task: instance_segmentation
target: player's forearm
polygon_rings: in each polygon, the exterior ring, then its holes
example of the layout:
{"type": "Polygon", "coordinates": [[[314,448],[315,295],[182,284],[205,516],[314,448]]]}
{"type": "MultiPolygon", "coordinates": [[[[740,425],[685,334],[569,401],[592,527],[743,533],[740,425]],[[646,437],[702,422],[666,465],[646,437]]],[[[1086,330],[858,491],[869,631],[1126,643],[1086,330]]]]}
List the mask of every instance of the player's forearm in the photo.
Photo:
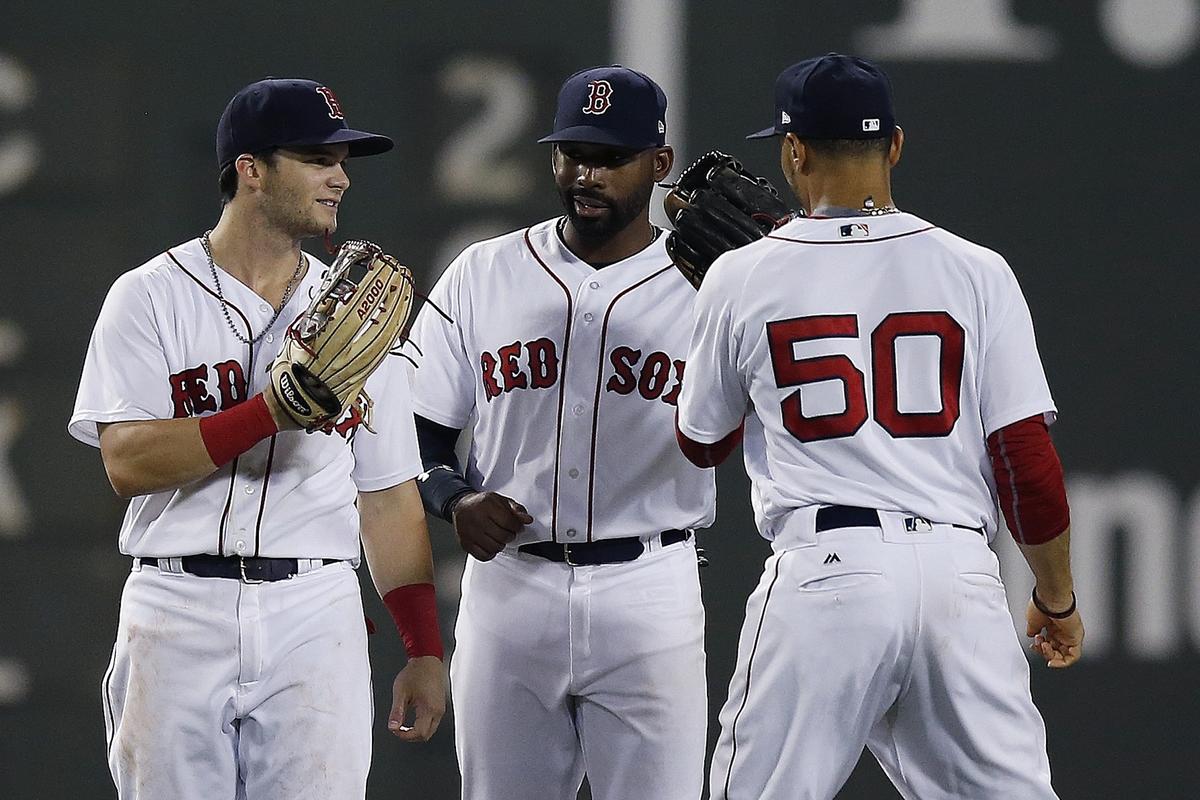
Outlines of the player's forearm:
{"type": "Polygon", "coordinates": [[[442,660],[444,653],[439,626],[433,579],[432,555],[421,501],[414,481],[410,480],[387,490],[359,493],[359,506],[362,540],[373,581],[403,640],[409,659],[432,656],[442,660]]]}
{"type": "Polygon", "coordinates": [[[1035,576],[1037,596],[1044,605],[1054,610],[1066,609],[1072,603],[1073,582],[1069,555],[1070,533],[1069,528],[1058,536],[1044,543],[1033,545],[1019,544],[1020,549],[1035,576]]]}
{"type": "Polygon", "coordinates": [[[294,424],[280,424],[280,417],[260,393],[246,402],[207,417],[164,420],[140,420],[99,426],[102,457],[111,483],[118,495],[126,498],[176,489],[208,476],[218,468],[265,439],[294,424]]]}
{"type": "Polygon", "coordinates": [[[208,476],[216,470],[201,437],[198,418],[120,422],[101,426],[100,443],[103,462],[111,484],[117,495],[124,498],[176,489],[208,476]]]}
{"type": "Polygon", "coordinates": [[[379,492],[363,492],[359,494],[359,509],[362,541],[372,579],[381,598],[397,587],[433,582],[432,555],[423,507],[414,481],[410,481],[379,492]]]}

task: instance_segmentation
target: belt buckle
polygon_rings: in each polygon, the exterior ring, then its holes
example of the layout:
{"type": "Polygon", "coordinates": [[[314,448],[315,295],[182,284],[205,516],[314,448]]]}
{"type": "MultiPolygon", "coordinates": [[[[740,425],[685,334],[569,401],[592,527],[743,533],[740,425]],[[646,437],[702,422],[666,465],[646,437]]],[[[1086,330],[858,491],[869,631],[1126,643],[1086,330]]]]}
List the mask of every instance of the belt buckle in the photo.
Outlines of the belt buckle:
{"type": "Polygon", "coordinates": [[[263,579],[253,579],[248,577],[246,571],[246,561],[244,557],[238,555],[240,575],[243,582],[249,584],[261,584],[265,582],[263,579]]]}
{"type": "Polygon", "coordinates": [[[581,564],[572,561],[570,549],[572,543],[564,543],[563,547],[564,549],[564,559],[567,564],[573,567],[581,566],[581,564]]]}

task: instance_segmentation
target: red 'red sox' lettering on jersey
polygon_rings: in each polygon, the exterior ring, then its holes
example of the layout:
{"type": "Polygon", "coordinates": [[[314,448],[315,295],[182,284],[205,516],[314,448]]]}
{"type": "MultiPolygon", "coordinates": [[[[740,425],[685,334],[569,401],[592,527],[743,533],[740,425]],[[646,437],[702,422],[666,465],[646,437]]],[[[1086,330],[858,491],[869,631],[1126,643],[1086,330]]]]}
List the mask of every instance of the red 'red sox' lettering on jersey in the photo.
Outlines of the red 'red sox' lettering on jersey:
{"type": "Polygon", "coordinates": [[[559,377],[559,358],[554,341],[548,338],[542,337],[525,343],[519,340],[498,348],[495,352],[485,351],[480,354],[479,362],[485,395],[488,402],[502,394],[518,389],[545,389],[556,385],[559,377]]]}
{"type": "Polygon", "coordinates": [[[618,346],[611,351],[610,360],[614,372],[606,384],[606,391],[625,395],[637,390],[641,397],[651,401],[658,400],[675,407],[681,389],[686,361],[671,358],[668,354],[660,351],[651,352],[642,362],[642,351],[625,346],[618,346]]]}
{"type": "Polygon", "coordinates": [[[174,418],[183,418],[226,409],[244,401],[247,397],[247,384],[241,364],[234,359],[218,363],[211,368],[204,364],[174,373],[169,377],[174,418]],[[208,388],[211,374],[215,374],[220,403],[208,388]]]}
{"type": "MultiPolygon", "coordinates": [[[[184,418],[226,410],[246,400],[248,396],[248,386],[242,366],[237,360],[226,360],[210,367],[204,364],[177,372],[169,376],[174,418],[184,418]],[[211,392],[209,387],[214,375],[216,382],[216,396],[211,392]]],[[[365,422],[357,407],[352,406],[339,420],[332,420],[317,430],[328,435],[335,433],[348,440],[352,438],[357,428],[365,422]]]]}
{"type": "Polygon", "coordinates": [[[703,527],[712,521],[715,485],[711,474],[686,461],[675,442],[674,417],[683,382],[690,327],[673,322],[690,319],[696,292],[668,258],[662,237],[621,262],[596,269],[574,257],[557,232],[557,219],[471,246],[446,269],[429,298],[458,322],[451,326],[437,314],[419,314],[412,337],[424,354],[412,372],[415,412],[442,426],[473,429],[468,472],[484,489],[519,499],[534,519],[513,543],[592,541],[650,531],[703,527]],[[631,468],[627,443],[636,441],[640,456],[631,468]]]}

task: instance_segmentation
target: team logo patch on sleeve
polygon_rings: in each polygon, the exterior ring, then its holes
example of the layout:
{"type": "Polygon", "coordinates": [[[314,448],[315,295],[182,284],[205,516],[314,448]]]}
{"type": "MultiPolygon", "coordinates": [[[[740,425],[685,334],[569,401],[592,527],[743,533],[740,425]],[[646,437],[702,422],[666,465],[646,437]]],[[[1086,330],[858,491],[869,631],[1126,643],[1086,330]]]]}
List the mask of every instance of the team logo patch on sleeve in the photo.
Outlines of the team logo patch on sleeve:
{"type": "Polygon", "coordinates": [[[849,224],[843,225],[839,228],[841,238],[866,238],[870,236],[869,227],[866,223],[853,223],[849,224]]]}

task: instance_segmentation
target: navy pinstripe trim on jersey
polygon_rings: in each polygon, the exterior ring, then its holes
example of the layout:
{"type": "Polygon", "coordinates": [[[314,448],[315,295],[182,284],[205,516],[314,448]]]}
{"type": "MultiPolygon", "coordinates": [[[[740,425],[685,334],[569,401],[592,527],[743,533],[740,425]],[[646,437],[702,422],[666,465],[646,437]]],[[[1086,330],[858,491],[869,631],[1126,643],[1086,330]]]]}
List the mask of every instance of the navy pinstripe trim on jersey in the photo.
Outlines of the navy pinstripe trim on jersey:
{"type": "MultiPolygon", "coordinates": [[[[224,554],[223,546],[231,507],[240,455],[231,461],[228,490],[218,529],[218,539],[215,554],[224,554]]],[[[205,291],[220,302],[220,296],[186,268],[169,249],[166,254],[179,268],[186,275],[205,291]]],[[[246,326],[246,338],[253,339],[253,331],[247,316],[234,304],[226,298],[226,306],[236,312],[246,326]]],[[[247,365],[245,373],[248,377],[253,375],[253,347],[247,344],[247,365]]],[[[272,440],[272,447],[274,442],[274,434],[272,440]]]]}
{"type": "Polygon", "coordinates": [[[907,232],[874,238],[852,238],[823,241],[813,240],[795,239],[774,234],[767,234],[765,238],[801,244],[818,245],[836,245],[869,244],[901,238],[937,229],[937,226],[930,225],[923,228],[907,232]]]}
{"type": "Polygon", "coordinates": [[[599,349],[599,361],[595,396],[593,408],[593,420],[590,451],[587,523],[587,540],[592,541],[596,459],[599,407],[605,369],[605,348],[608,326],[612,311],[618,301],[631,292],[674,268],[674,264],[669,264],[660,270],[637,282],[618,293],[608,305],[602,325],[599,349]]]}
{"type": "Polygon", "coordinates": [[[264,515],[269,481],[271,474],[276,443],[276,435],[272,435],[270,442],[260,495],[260,504],[255,527],[255,541],[254,556],[260,555],[262,519],[264,515]]]}
{"type": "Polygon", "coordinates": [[[560,366],[559,391],[556,427],[554,464],[553,468],[554,478],[552,501],[552,514],[551,525],[552,541],[557,541],[557,505],[559,490],[559,469],[565,394],[566,373],[568,361],[571,326],[573,319],[573,305],[572,294],[568,288],[548,266],[535,249],[530,237],[530,227],[524,231],[524,241],[530,252],[538,263],[545,271],[562,289],[567,301],[566,321],[560,366]]]}
{"type": "Polygon", "coordinates": [[[724,784],[723,793],[724,800],[728,800],[730,783],[737,751],[737,742],[736,735],[738,722],[746,707],[750,689],[753,663],[759,643],[771,595],[778,579],[782,560],[790,551],[783,551],[776,561],[774,574],[767,591],[751,651],[747,661],[746,672],[746,682],[741,704],[734,718],[730,729],[731,743],[731,752],[724,784]]]}

